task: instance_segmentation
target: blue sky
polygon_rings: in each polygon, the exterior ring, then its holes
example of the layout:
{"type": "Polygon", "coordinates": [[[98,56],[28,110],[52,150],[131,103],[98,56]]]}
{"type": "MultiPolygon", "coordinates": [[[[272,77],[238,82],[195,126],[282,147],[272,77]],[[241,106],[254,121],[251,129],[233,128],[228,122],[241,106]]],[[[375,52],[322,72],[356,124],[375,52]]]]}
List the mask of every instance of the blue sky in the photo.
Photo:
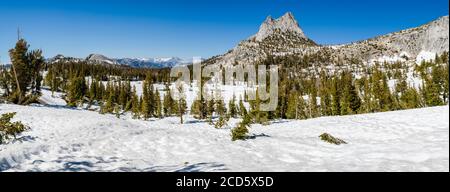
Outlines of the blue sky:
{"type": "Polygon", "coordinates": [[[15,44],[17,27],[21,28],[23,35],[33,48],[42,48],[46,57],[51,57],[60,53],[68,56],[85,57],[91,53],[100,53],[112,57],[160,57],[177,56],[183,58],[197,56],[208,57],[223,53],[232,48],[240,41],[256,33],[262,21],[269,15],[279,17],[288,11],[292,12],[307,35],[316,42],[323,44],[334,44],[351,42],[423,24],[442,16],[448,15],[449,0],[376,0],[370,1],[336,0],[201,0],[182,1],[178,0],[60,0],[1,0],[0,5],[0,55],[2,64],[9,61],[8,50],[15,44]]]}

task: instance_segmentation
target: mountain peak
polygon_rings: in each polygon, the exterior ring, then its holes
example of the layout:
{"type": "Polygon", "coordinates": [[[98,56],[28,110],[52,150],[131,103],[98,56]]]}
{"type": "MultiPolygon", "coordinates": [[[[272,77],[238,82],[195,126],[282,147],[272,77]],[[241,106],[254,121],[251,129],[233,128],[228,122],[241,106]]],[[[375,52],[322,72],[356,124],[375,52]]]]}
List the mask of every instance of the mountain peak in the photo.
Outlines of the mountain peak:
{"type": "Polygon", "coordinates": [[[85,59],[88,61],[93,62],[106,63],[110,64],[114,64],[114,61],[111,59],[103,55],[99,54],[91,54],[85,59]]]}
{"type": "Polygon", "coordinates": [[[292,20],[296,22],[296,21],[292,13],[291,12],[287,12],[281,17],[280,18],[280,19],[285,20],[292,20]]]}
{"type": "Polygon", "coordinates": [[[269,15],[260,27],[259,31],[256,35],[256,39],[257,41],[261,41],[267,37],[273,34],[277,31],[286,32],[292,32],[297,33],[300,37],[305,38],[307,38],[300,27],[298,23],[291,12],[288,12],[284,14],[284,15],[277,19],[274,19],[269,15]]]}

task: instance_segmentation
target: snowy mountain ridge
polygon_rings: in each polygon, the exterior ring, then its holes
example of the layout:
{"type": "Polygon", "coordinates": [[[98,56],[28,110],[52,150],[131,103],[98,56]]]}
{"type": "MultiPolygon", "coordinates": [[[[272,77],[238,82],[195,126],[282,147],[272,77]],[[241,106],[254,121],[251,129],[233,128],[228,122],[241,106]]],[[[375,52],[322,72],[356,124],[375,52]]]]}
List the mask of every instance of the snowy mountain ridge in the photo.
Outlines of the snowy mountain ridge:
{"type": "Polygon", "coordinates": [[[150,58],[121,58],[117,59],[109,58],[103,55],[99,54],[91,54],[87,57],[85,59],[69,57],[66,57],[60,54],[56,56],[47,60],[49,63],[53,63],[63,61],[76,61],[74,62],[86,61],[92,63],[107,64],[120,65],[124,65],[137,68],[169,68],[180,65],[187,64],[190,62],[177,57],[150,58]]]}
{"type": "Polygon", "coordinates": [[[329,64],[334,65],[340,60],[349,63],[355,59],[363,61],[365,63],[373,63],[374,61],[385,62],[394,62],[398,60],[415,62],[421,59],[429,60],[434,58],[435,54],[440,54],[449,50],[449,16],[444,16],[421,26],[392,33],[365,40],[347,44],[330,46],[318,45],[310,39],[306,37],[292,13],[289,12],[277,19],[274,19],[270,16],[265,20],[256,34],[247,39],[242,41],[234,48],[225,54],[216,56],[207,60],[205,64],[231,65],[236,64],[251,64],[262,60],[270,56],[283,56],[290,55],[301,56],[315,54],[326,56],[329,60],[329,64]]]}

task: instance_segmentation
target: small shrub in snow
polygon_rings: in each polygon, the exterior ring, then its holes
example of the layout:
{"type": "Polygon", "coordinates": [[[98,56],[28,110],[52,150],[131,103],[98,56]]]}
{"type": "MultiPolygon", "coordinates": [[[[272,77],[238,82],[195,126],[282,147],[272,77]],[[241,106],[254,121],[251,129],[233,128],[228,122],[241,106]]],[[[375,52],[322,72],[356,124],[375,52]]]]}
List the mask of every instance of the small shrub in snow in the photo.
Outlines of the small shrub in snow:
{"type": "Polygon", "coordinates": [[[250,116],[248,114],[244,116],[242,122],[239,123],[237,127],[233,128],[231,131],[232,141],[240,140],[244,140],[248,138],[248,135],[247,135],[249,131],[248,128],[250,126],[251,120],[250,116]]]}
{"type": "Polygon", "coordinates": [[[8,140],[12,135],[15,139],[17,135],[26,130],[30,128],[28,127],[20,122],[21,121],[15,122],[11,122],[11,120],[15,115],[17,113],[13,112],[15,113],[10,113],[2,114],[0,118],[0,144],[1,144],[7,140],[8,140]]]}
{"type": "Polygon", "coordinates": [[[220,128],[221,128],[227,125],[227,121],[230,119],[227,117],[220,116],[218,121],[214,124],[215,128],[219,129],[220,128]]]}
{"type": "Polygon", "coordinates": [[[323,133],[323,134],[319,136],[321,140],[332,144],[338,145],[343,144],[347,144],[344,140],[334,137],[331,135],[327,133],[323,133]]]}

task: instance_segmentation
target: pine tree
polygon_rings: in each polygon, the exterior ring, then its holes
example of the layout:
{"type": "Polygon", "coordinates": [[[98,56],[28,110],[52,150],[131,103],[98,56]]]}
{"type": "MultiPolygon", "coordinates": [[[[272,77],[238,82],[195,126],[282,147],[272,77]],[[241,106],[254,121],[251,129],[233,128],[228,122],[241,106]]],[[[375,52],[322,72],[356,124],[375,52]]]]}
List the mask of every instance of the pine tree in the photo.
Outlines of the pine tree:
{"type": "Polygon", "coordinates": [[[305,112],[306,106],[306,104],[303,98],[304,97],[300,95],[297,97],[296,108],[295,115],[295,119],[307,119],[308,117],[307,113],[305,112]]]}
{"type": "Polygon", "coordinates": [[[75,77],[71,79],[70,83],[67,98],[68,96],[68,105],[73,107],[77,106],[77,103],[82,104],[87,91],[87,86],[84,77],[75,77]]]}
{"type": "Polygon", "coordinates": [[[448,70],[446,70],[443,66],[439,65],[436,65],[440,63],[437,63],[437,61],[435,66],[433,66],[431,74],[431,79],[433,83],[436,87],[436,91],[439,96],[439,99],[442,101],[435,104],[439,105],[443,105],[447,99],[446,92],[445,94],[445,89],[446,83],[448,86],[448,70]],[[446,82],[447,80],[447,84],[446,82]]]}
{"type": "Polygon", "coordinates": [[[229,101],[228,108],[229,116],[233,118],[236,118],[237,116],[238,110],[237,112],[236,103],[236,97],[233,93],[233,96],[231,100],[229,101]]]}
{"type": "MultiPolygon", "coordinates": [[[[443,83],[443,99],[444,103],[448,104],[449,102],[449,96],[450,98],[449,91],[449,65],[448,61],[445,61],[446,63],[443,69],[443,77],[442,75],[443,83]]],[[[443,59],[441,60],[445,60],[447,59],[443,59]]]]}
{"type": "Polygon", "coordinates": [[[177,88],[179,95],[179,97],[177,102],[178,106],[177,108],[179,117],[180,117],[180,123],[183,124],[183,116],[186,112],[187,108],[187,104],[185,98],[183,85],[178,83],[177,88]]]}
{"type": "Polygon", "coordinates": [[[288,104],[286,112],[286,117],[289,119],[297,119],[297,113],[298,93],[296,92],[291,92],[289,95],[288,100],[288,104]]]}
{"type": "Polygon", "coordinates": [[[118,87],[119,92],[118,101],[119,105],[124,106],[126,105],[127,99],[127,93],[124,83],[123,84],[120,80],[119,82],[118,87]]]}
{"type": "Polygon", "coordinates": [[[256,96],[254,101],[249,101],[251,109],[250,108],[250,113],[249,113],[253,119],[255,123],[263,124],[263,125],[267,124],[269,119],[269,115],[268,112],[260,110],[261,103],[265,103],[264,102],[260,100],[259,94],[259,90],[258,88],[254,91],[256,92],[256,96]]]}
{"type": "Polygon", "coordinates": [[[94,78],[90,84],[89,91],[89,102],[91,103],[95,100],[97,99],[97,94],[96,96],[98,88],[98,84],[94,78]]]}
{"type": "Polygon", "coordinates": [[[310,96],[309,105],[310,103],[309,109],[310,107],[310,117],[313,118],[317,117],[319,116],[317,104],[317,90],[315,84],[315,79],[312,84],[311,92],[310,96]]]}
{"type": "Polygon", "coordinates": [[[341,109],[340,102],[341,98],[340,91],[339,92],[340,86],[339,88],[338,83],[335,77],[332,81],[331,90],[330,89],[331,95],[331,107],[332,115],[340,115],[341,109]]]}
{"type": "Polygon", "coordinates": [[[420,95],[416,90],[416,89],[412,87],[413,88],[408,88],[400,97],[400,103],[403,109],[409,109],[422,107],[420,95]]]}
{"type": "Polygon", "coordinates": [[[139,119],[140,117],[140,109],[139,98],[136,91],[136,89],[133,85],[132,100],[131,109],[133,116],[134,119],[139,119]]]}
{"type": "Polygon", "coordinates": [[[113,99],[114,96],[111,94],[110,94],[105,104],[103,104],[101,109],[100,110],[101,113],[103,114],[108,113],[112,113],[114,111],[114,107],[115,105],[113,99]]]}
{"type": "Polygon", "coordinates": [[[224,100],[220,97],[219,97],[216,102],[216,111],[219,116],[223,116],[226,115],[227,111],[226,107],[225,106],[224,100]]]}
{"type": "Polygon", "coordinates": [[[4,91],[3,95],[0,97],[4,97],[7,98],[10,94],[11,91],[10,90],[12,82],[12,78],[8,70],[4,67],[0,66],[0,89],[3,89],[4,91]]]}
{"type": "Polygon", "coordinates": [[[320,86],[319,91],[320,103],[321,115],[327,116],[332,115],[331,100],[330,91],[328,87],[328,77],[323,70],[322,72],[321,70],[320,81],[320,86]]]}
{"type": "Polygon", "coordinates": [[[120,118],[121,113],[121,109],[119,104],[118,106],[117,102],[114,107],[114,112],[117,118],[120,118]]]}
{"type": "Polygon", "coordinates": [[[162,105],[159,91],[157,90],[156,90],[154,95],[155,109],[155,117],[158,118],[162,118],[162,107],[163,109],[162,105]]]}
{"type": "Polygon", "coordinates": [[[212,120],[215,110],[215,98],[213,97],[213,93],[211,92],[210,98],[207,103],[207,107],[206,109],[209,123],[210,122],[212,122],[212,120]]]}
{"type": "Polygon", "coordinates": [[[199,116],[201,112],[200,111],[200,100],[196,100],[198,99],[194,100],[191,106],[191,115],[192,115],[195,117],[193,118],[200,119],[200,116],[199,116]]]}
{"type": "Polygon", "coordinates": [[[239,101],[239,114],[242,118],[243,117],[246,115],[247,115],[247,110],[245,106],[242,97],[239,101]]]}
{"type": "Polygon", "coordinates": [[[394,100],[390,90],[389,87],[387,77],[388,76],[384,75],[382,77],[382,91],[380,92],[381,96],[380,102],[381,110],[384,111],[389,111],[394,109],[395,108],[394,104],[394,100]]]}
{"type": "Polygon", "coordinates": [[[436,106],[444,104],[440,97],[440,92],[438,84],[437,84],[433,81],[430,79],[426,79],[425,81],[425,85],[424,90],[423,88],[424,94],[425,102],[427,106],[436,106]]]}
{"type": "Polygon", "coordinates": [[[16,44],[15,48],[10,50],[9,51],[10,58],[12,63],[12,71],[11,69],[12,74],[11,76],[15,78],[15,83],[12,87],[15,89],[14,94],[11,99],[15,104],[21,104],[24,100],[25,95],[28,90],[28,86],[30,83],[32,75],[31,72],[32,72],[29,60],[29,57],[27,57],[27,54],[29,46],[24,39],[20,39],[16,44]]]}
{"type": "Polygon", "coordinates": [[[168,84],[166,84],[166,92],[163,99],[163,111],[165,116],[167,117],[175,113],[175,110],[173,109],[174,103],[174,101],[171,96],[171,90],[168,84]]]}
{"type": "Polygon", "coordinates": [[[149,87],[153,86],[151,85],[150,85],[148,80],[146,79],[143,84],[143,91],[141,107],[141,114],[142,114],[144,119],[146,120],[153,116],[153,112],[152,109],[153,105],[151,103],[151,96],[149,87]]]}
{"type": "Polygon", "coordinates": [[[41,83],[43,79],[43,78],[40,72],[41,72],[42,69],[45,62],[44,58],[42,55],[42,51],[40,50],[34,50],[29,53],[28,54],[30,64],[31,72],[31,90],[33,94],[40,94],[41,88],[41,83]]]}
{"type": "Polygon", "coordinates": [[[361,105],[361,101],[357,92],[356,88],[353,84],[353,80],[352,75],[351,73],[346,72],[342,74],[342,78],[341,81],[343,85],[343,93],[341,99],[341,115],[345,115],[354,114],[358,112],[361,105]]]}
{"type": "Polygon", "coordinates": [[[144,120],[148,120],[151,116],[148,102],[149,102],[148,98],[147,98],[143,96],[141,98],[141,109],[140,113],[141,113],[144,119],[144,120]]]}
{"type": "Polygon", "coordinates": [[[360,112],[363,113],[368,113],[372,111],[371,102],[372,102],[371,89],[368,78],[365,76],[360,79],[361,84],[360,87],[360,93],[362,94],[362,98],[363,100],[361,103],[360,112]]]}
{"type": "Polygon", "coordinates": [[[248,129],[251,123],[251,119],[250,115],[246,113],[244,117],[243,115],[243,119],[238,125],[238,126],[232,129],[231,128],[231,133],[232,141],[240,140],[244,140],[248,138],[248,135],[247,135],[249,131],[248,129]]]}

